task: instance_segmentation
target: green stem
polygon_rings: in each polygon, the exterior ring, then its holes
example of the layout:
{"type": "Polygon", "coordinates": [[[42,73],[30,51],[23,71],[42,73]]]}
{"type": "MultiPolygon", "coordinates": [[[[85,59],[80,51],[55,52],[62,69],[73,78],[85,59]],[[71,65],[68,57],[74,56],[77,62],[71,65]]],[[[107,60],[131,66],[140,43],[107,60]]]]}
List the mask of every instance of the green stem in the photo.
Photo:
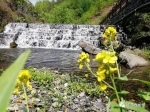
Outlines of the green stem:
{"type": "Polygon", "coordinates": [[[85,61],[85,64],[88,69],[92,74],[93,75],[95,76],[93,77],[97,77],[93,71],[91,69],[85,61]]]}
{"type": "MultiPolygon", "coordinates": [[[[119,79],[121,77],[120,72],[120,70],[117,62],[116,60],[116,64],[118,76],[119,79]]],[[[122,89],[121,81],[119,80],[118,79],[119,87],[120,92],[122,89]]]]}
{"type": "MultiPolygon", "coordinates": [[[[85,63],[86,66],[93,76],[94,74],[94,77],[97,77],[97,75],[95,75],[95,74],[88,65],[89,64],[85,63]]],[[[114,90],[114,88],[105,81],[103,79],[102,82],[103,82],[109,87],[114,90]]]]}
{"type": "Polygon", "coordinates": [[[114,90],[115,90],[112,86],[107,83],[106,81],[102,80],[102,82],[103,82],[110,88],[114,90]]]}
{"type": "Polygon", "coordinates": [[[117,62],[116,60],[116,64],[118,75],[119,79],[120,77],[120,70],[117,62]]]}
{"type": "Polygon", "coordinates": [[[29,112],[28,101],[27,95],[26,92],[27,94],[25,87],[23,83],[22,83],[25,96],[26,104],[27,112],[29,112]]]}
{"type": "Polygon", "coordinates": [[[118,103],[120,103],[119,95],[118,94],[114,80],[111,75],[110,73],[109,75],[110,77],[113,85],[116,96],[118,100],[118,103]]]}

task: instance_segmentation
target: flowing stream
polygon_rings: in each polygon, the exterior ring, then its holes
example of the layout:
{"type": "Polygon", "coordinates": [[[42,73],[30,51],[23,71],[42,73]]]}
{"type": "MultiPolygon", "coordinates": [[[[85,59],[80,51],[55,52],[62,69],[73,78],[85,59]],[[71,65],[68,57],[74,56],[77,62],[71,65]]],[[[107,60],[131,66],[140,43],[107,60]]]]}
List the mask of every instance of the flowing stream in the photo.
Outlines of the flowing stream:
{"type": "MultiPolygon", "coordinates": [[[[35,48],[31,48],[31,53],[26,63],[25,67],[32,66],[38,68],[46,67],[63,72],[79,71],[78,70],[78,65],[77,61],[79,54],[82,51],[80,50],[69,50],[51,49],[35,48]]],[[[0,68],[5,68],[9,65],[23,52],[28,49],[22,48],[15,48],[13,49],[7,48],[3,49],[0,49],[0,53],[1,59],[0,64],[0,68]]]]}
{"type": "MultiPolygon", "coordinates": [[[[81,49],[78,45],[78,41],[82,40],[86,41],[96,47],[100,47],[99,37],[100,38],[101,37],[105,30],[108,26],[104,25],[87,25],[65,24],[48,24],[26,23],[8,23],[5,27],[3,32],[1,33],[0,34],[0,66],[1,68],[5,68],[17,58],[21,53],[27,49],[31,49],[32,52],[26,64],[26,68],[28,66],[33,66],[39,68],[43,67],[47,67],[55,69],[62,71],[78,71],[77,65],[78,67],[77,61],[80,51],[81,53],[81,49]],[[15,42],[18,45],[17,48],[11,49],[9,46],[11,42],[15,42]]],[[[118,32],[117,34],[118,40],[121,40],[127,38],[126,34],[124,33],[120,27],[116,27],[118,32]]]]}

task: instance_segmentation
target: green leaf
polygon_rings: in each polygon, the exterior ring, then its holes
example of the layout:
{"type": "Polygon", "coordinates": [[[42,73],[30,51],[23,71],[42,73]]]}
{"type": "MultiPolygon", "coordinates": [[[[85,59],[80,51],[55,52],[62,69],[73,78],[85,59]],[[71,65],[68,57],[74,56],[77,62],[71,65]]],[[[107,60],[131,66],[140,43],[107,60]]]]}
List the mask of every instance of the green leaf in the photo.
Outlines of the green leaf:
{"type": "Polygon", "coordinates": [[[126,112],[125,109],[119,107],[121,106],[117,105],[119,104],[117,103],[113,101],[111,102],[110,103],[110,107],[111,105],[110,112],[126,112]]]}
{"type": "Polygon", "coordinates": [[[30,53],[30,50],[25,51],[23,54],[22,53],[19,57],[15,62],[11,65],[10,66],[6,71],[4,71],[0,79],[0,110],[1,112],[5,112],[8,104],[9,104],[10,98],[11,95],[15,87],[16,80],[19,74],[20,70],[22,70],[22,68],[23,68],[26,61],[30,53]]]}
{"type": "Polygon", "coordinates": [[[141,97],[146,100],[150,100],[150,92],[147,92],[137,91],[137,94],[141,97]]]}
{"type": "Polygon", "coordinates": [[[129,93],[130,92],[124,90],[120,92],[117,93],[120,94],[124,95],[129,93]]]}
{"type": "Polygon", "coordinates": [[[148,85],[149,86],[150,86],[150,82],[148,81],[136,79],[132,79],[135,81],[139,81],[143,83],[148,85]]]}
{"type": "Polygon", "coordinates": [[[115,105],[114,107],[118,108],[118,107],[131,110],[134,110],[138,112],[150,112],[144,108],[145,107],[142,107],[139,105],[135,103],[128,101],[124,101],[123,103],[124,107],[123,107],[119,105],[115,105]]]}
{"type": "MultiPolygon", "coordinates": [[[[118,92],[119,97],[120,96],[130,93],[127,91],[120,91],[122,92],[118,92]]],[[[116,94],[115,93],[110,96],[110,101],[113,101],[114,98],[116,98],[116,94]]]]}
{"type": "Polygon", "coordinates": [[[124,81],[128,81],[128,80],[127,76],[123,76],[123,77],[118,78],[119,80],[124,81]]]}

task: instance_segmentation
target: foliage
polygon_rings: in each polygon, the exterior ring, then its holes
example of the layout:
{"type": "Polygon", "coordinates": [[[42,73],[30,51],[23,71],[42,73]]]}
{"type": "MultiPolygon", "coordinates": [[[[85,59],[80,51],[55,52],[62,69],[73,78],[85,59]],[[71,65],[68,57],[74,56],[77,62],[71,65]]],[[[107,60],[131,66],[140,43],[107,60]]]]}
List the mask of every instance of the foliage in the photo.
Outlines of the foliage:
{"type": "MultiPolygon", "coordinates": [[[[145,109],[145,104],[143,104],[143,107],[132,102],[128,101],[126,101],[123,97],[124,95],[129,94],[129,92],[124,90],[124,88],[122,88],[122,82],[125,82],[129,80],[127,77],[128,73],[127,75],[122,75],[120,72],[119,66],[117,62],[117,57],[115,52],[115,48],[117,48],[118,44],[116,36],[117,33],[115,28],[113,27],[108,27],[105,31],[101,38],[102,38],[102,42],[106,47],[107,51],[105,50],[102,51],[95,56],[94,61],[96,61],[98,63],[98,67],[96,72],[91,69],[89,62],[90,62],[88,54],[83,52],[80,55],[78,61],[79,65],[79,69],[83,69],[84,64],[91,73],[97,80],[100,84],[100,86],[99,86],[102,91],[105,91],[107,88],[108,87],[114,91],[114,94],[111,94],[109,100],[107,107],[107,112],[125,112],[129,109],[130,110],[140,111],[139,110],[142,112],[147,112],[149,111],[145,109]],[[107,76],[108,77],[110,78],[111,83],[107,83],[105,80],[107,76]],[[134,106],[137,105],[136,107],[134,106]],[[117,75],[116,73],[117,71],[117,75]]],[[[150,92],[149,88],[147,92],[138,91],[137,94],[144,99],[144,100],[146,104],[146,101],[150,100],[150,92]]],[[[139,81],[150,86],[150,82],[142,80],[135,79],[134,80],[139,81]]]]}
{"type": "Polygon", "coordinates": [[[61,79],[61,84],[64,85],[67,81],[68,86],[67,90],[66,88],[67,93],[72,93],[77,94],[79,92],[84,91],[88,94],[96,96],[100,96],[99,95],[101,92],[99,88],[99,86],[97,86],[96,81],[94,84],[90,82],[89,82],[84,78],[82,78],[78,76],[76,76],[72,74],[56,74],[54,73],[49,69],[44,68],[38,69],[31,67],[28,68],[28,69],[32,75],[31,79],[35,81],[35,82],[48,88],[53,88],[53,83],[56,82],[57,82],[57,80],[61,79]]]}
{"type": "Polygon", "coordinates": [[[146,48],[144,48],[141,50],[145,53],[144,54],[146,57],[147,58],[150,60],[150,50],[146,48]]]}
{"type": "Polygon", "coordinates": [[[1,0],[0,3],[0,22],[1,20],[0,27],[0,32],[2,31],[5,25],[9,22],[37,22],[37,20],[38,20],[36,11],[33,5],[27,0],[1,0]]]}
{"type": "MultiPolygon", "coordinates": [[[[89,21],[89,19],[98,11],[107,6],[118,0],[115,0],[71,0],[57,0],[57,2],[54,0],[41,0],[36,3],[34,7],[32,4],[28,1],[30,0],[12,0],[4,1],[6,0],[1,0],[0,3],[0,21],[1,19],[0,28],[0,32],[1,32],[4,26],[9,22],[25,22],[29,23],[33,22],[54,23],[63,23],[70,24],[68,23],[75,24],[88,24],[93,22],[89,21]]],[[[98,19],[93,23],[95,24],[99,24],[99,21],[102,19],[98,19]]]]}
{"type": "Polygon", "coordinates": [[[149,34],[150,26],[150,13],[136,13],[132,18],[132,20],[131,21],[126,23],[126,25],[124,25],[124,30],[125,28],[126,33],[130,35],[130,38],[135,38],[140,37],[144,35],[149,35],[150,33],[149,34]]]}
{"type": "Polygon", "coordinates": [[[59,3],[51,1],[46,0],[42,0],[42,1],[36,3],[35,7],[39,17],[40,18],[46,22],[53,23],[72,23],[85,24],[87,20],[91,18],[98,10],[100,10],[106,6],[116,1],[117,0],[106,0],[108,1],[98,0],[65,0],[59,2],[59,3]]]}
{"type": "Polygon", "coordinates": [[[0,105],[1,103],[0,108],[1,112],[5,112],[5,108],[6,109],[10,99],[10,97],[15,87],[15,82],[21,69],[22,69],[30,53],[29,49],[28,51],[25,52],[21,55],[19,57],[7,70],[3,72],[2,76],[0,78],[0,89],[1,87],[0,96],[0,105]],[[11,74],[11,79],[10,77],[11,74]]]}

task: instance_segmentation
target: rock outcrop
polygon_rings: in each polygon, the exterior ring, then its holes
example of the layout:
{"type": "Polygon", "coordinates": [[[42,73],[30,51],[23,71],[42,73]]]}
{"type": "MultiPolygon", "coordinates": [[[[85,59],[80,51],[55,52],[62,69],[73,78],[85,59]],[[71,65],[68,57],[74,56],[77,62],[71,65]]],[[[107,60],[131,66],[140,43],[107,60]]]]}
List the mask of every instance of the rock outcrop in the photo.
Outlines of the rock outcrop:
{"type": "Polygon", "coordinates": [[[121,52],[120,51],[119,57],[122,63],[123,63],[129,68],[131,68],[139,66],[145,66],[149,65],[149,62],[142,57],[132,53],[133,52],[130,52],[126,50],[121,52]]]}
{"type": "Polygon", "coordinates": [[[96,54],[102,51],[101,50],[101,49],[94,46],[94,45],[82,40],[81,41],[80,40],[78,44],[83,50],[84,51],[90,54],[96,54]]]}

